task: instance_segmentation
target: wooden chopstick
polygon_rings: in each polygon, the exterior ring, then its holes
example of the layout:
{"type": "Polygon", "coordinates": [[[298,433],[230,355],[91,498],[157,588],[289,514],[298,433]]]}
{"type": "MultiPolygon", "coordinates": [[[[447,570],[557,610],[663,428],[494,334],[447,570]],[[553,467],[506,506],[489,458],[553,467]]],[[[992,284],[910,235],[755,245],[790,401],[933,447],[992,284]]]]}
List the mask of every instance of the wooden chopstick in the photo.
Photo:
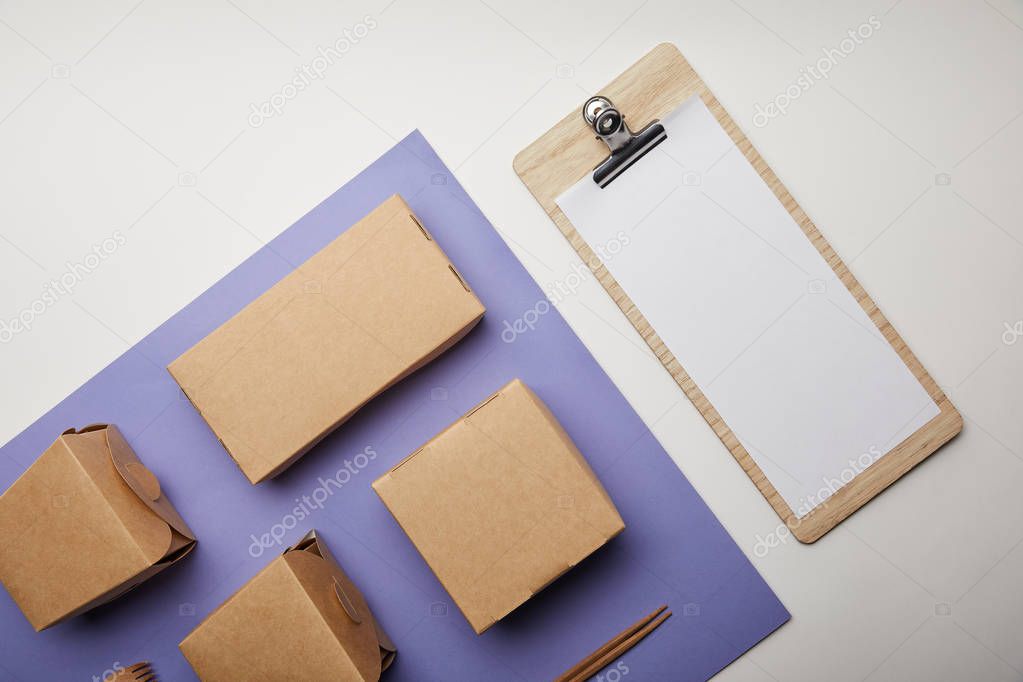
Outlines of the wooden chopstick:
{"type": "Polygon", "coordinates": [[[638,621],[614,637],[557,678],[554,682],[583,682],[593,676],[612,661],[629,650],[672,615],[665,604],[661,607],[638,621]]]}

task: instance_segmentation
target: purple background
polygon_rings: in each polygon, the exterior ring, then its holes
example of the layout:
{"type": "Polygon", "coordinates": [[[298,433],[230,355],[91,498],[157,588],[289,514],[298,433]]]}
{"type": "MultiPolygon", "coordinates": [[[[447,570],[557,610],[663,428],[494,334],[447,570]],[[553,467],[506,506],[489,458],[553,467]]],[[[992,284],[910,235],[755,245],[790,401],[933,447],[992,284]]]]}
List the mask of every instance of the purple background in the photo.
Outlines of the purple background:
{"type": "Polygon", "coordinates": [[[0,675],[9,680],[90,679],[115,665],[150,659],[162,680],[196,679],[176,645],[210,612],[284,548],[275,546],[256,558],[250,555],[251,536],[266,533],[327,477],[369,446],[378,456],[283,539],[288,545],[315,527],[363,593],[400,652],[384,680],[549,680],[638,618],[665,602],[676,614],[623,659],[634,680],[701,680],[709,677],[790,618],[784,608],[596,362],[553,307],[513,343],[502,342],[503,320],[514,321],[546,297],[420,134],[416,131],[1,449],[0,482],[5,490],[65,428],[96,422],[115,422],[200,539],[192,555],[121,599],[36,635],[4,589],[0,591],[0,675]],[[164,366],[395,192],[404,197],[489,309],[482,323],[450,352],[376,399],[277,479],[251,487],[167,373],[164,366]],[[372,480],[516,375],[530,385],[551,408],[599,475],[627,523],[624,533],[481,636],[477,637],[370,487],[372,480]]]}

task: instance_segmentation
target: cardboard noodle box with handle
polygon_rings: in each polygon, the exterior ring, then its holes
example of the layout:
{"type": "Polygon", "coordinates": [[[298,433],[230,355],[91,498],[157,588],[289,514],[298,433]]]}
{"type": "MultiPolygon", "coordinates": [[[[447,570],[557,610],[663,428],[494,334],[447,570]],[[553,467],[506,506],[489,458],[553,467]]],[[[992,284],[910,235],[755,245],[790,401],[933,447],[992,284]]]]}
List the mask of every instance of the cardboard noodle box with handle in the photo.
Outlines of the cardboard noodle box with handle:
{"type": "Polygon", "coordinates": [[[318,682],[374,682],[395,658],[395,647],[376,622],[363,596],[343,571],[314,530],[303,539],[276,558],[211,614],[180,643],[180,648],[202,682],[277,682],[314,680],[318,682]]]}
{"type": "Polygon", "coordinates": [[[252,484],[277,475],[379,393],[443,353],[475,327],[486,310],[402,198],[395,194],[173,362],[168,370],[252,484]]]}
{"type": "Polygon", "coordinates": [[[522,382],[516,378],[374,482],[375,490],[479,635],[622,531],[625,527],[616,507],[578,449],[544,403],[522,382]]]}
{"type": "Polygon", "coordinates": [[[194,535],[163,493],[155,476],[144,467],[116,426],[99,424],[65,431],[0,498],[0,579],[37,632],[114,599],[187,555],[197,544],[194,535]]]}

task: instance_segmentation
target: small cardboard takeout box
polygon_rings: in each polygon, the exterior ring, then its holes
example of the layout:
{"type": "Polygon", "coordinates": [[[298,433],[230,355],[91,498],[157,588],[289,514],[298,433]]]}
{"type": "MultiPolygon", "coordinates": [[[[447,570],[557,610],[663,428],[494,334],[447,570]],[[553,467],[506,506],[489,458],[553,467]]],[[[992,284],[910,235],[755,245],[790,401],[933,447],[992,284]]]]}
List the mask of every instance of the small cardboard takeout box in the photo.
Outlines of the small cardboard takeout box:
{"type": "Polygon", "coordinates": [[[193,630],[178,646],[203,682],[279,682],[287,680],[315,680],[319,682],[375,682],[394,659],[395,647],[375,620],[363,596],[343,571],[314,530],[272,561],[193,630]]]}
{"type": "Polygon", "coordinates": [[[608,494],[581,454],[549,409],[525,384],[516,378],[372,483],[375,490],[475,630],[480,634],[625,529],[624,523],[608,494]]]}
{"type": "Polygon", "coordinates": [[[474,328],[486,310],[401,197],[395,194],[169,365],[170,373],[253,485],[280,473],[375,396],[443,353],[474,328]]]}
{"type": "Polygon", "coordinates": [[[197,544],[193,533],[162,492],[157,478],[143,465],[115,425],[100,424],[65,431],[0,497],[0,540],[4,547],[0,557],[0,579],[37,632],[116,598],[187,555],[197,544]]]}

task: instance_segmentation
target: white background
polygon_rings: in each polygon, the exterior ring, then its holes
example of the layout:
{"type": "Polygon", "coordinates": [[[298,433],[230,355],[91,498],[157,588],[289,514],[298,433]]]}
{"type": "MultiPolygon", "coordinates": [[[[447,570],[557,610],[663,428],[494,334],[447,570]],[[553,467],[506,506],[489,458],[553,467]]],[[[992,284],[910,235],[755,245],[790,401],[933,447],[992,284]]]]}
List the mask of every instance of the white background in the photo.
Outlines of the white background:
{"type": "Polygon", "coordinates": [[[414,0],[295,3],[282,0],[34,2],[0,2],[0,320],[9,321],[38,300],[45,284],[117,231],[126,242],[0,350],[0,442],[9,439],[404,136],[418,126],[540,283],[571,288],[558,307],[793,613],[793,620],[720,675],[721,680],[1017,680],[1023,677],[1023,341],[1005,330],[1023,318],[1023,116],[1023,7],[1018,0],[833,2],[626,0],[617,3],[459,0],[430,6],[414,0]],[[578,258],[511,171],[513,155],[657,43],[675,41],[962,412],[967,426],[961,436],[812,547],[788,540],[769,550],[761,542],[779,527],[776,516],[595,280],[576,285],[578,258]],[[250,104],[264,101],[367,14],[377,26],[319,80],[259,127],[249,125],[250,104]],[[872,14],[882,26],[764,127],[753,125],[755,105],[768,103],[872,14]]]}

